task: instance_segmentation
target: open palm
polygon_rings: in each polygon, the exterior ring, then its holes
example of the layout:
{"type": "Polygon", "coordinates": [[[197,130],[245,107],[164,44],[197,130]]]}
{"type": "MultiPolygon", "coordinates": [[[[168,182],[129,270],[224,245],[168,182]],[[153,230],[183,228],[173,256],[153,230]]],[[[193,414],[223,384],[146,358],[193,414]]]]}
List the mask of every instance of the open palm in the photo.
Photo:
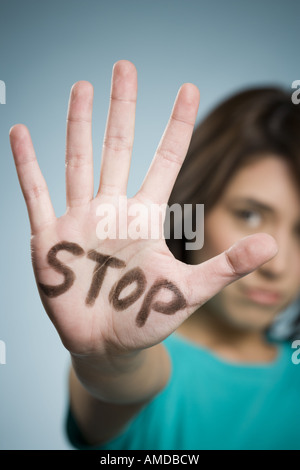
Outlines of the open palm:
{"type": "MultiPolygon", "coordinates": [[[[125,199],[133,143],[137,84],[136,69],[129,61],[119,61],[114,66],[112,79],[111,98],[103,147],[99,190],[94,198],[92,142],[91,128],[93,89],[89,82],[77,82],[71,90],[68,114],[66,146],[66,177],[67,211],[62,217],[56,218],[44,179],[38,166],[30,136],[26,127],[20,124],[13,127],[10,133],[11,145],[22,190],[27,206],[32,232],[31,242],[33,266],[42,301],[66,348],[74,354],[96,354],[108,351],[131,351],[149,347],[160,342],[170,334],[201,305],[231,282],[250,272],[270,259],[276,252],[275,241],[267,234],[257,234],[242,240],[225,252],[198,266],[187,265],[175,259],[167,247],[163,235],[159,239],[101,238],[97,232],[99,208],[104,203],[117,208],[120,195],[125,199]]],[[[179,91],[170,118],[151,165],[138,193],[128,201],[128,209],[136,202],[148,208],[153,204],[166,204],[188,148],[199,106],[199,91],[193,84],[184,84],[179,91]]],[[[123,221],[129,222],[130,215],[122,214],[123,221]]]]}

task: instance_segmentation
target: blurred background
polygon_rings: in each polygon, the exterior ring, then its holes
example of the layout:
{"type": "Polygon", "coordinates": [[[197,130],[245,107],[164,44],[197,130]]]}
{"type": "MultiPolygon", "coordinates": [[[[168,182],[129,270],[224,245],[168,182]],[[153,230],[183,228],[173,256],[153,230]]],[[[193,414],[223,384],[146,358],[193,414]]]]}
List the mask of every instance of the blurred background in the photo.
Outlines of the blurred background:
{"type": "Polygon", "coordinates": [[[84,0],[0,0],[0,79],[6,83],[6,105],[0,105],[1,283],[0,340],[6,345],[6,364],[0,364],[0,449],[71,449],[63,429],[67,404],[67,384],[69,357],[41,304],[34,281],[29,250],[30,230],[25,206],[18,183],[7,135],[11,126],[20,122],[27,125],[31,133],[40,166],[47,182],[57,216],[65,212],[64,156],[66,115],[70,88],[77,80],[88,80],[93,84],[95,92],[93,119],[95,186],[98,186],[101,148],[109,99],[112,65],[119,59],[131,60],[137,68],[139,88],[137,108],[135,142],[127,196],[132,196],[139,188],[168,119],[177,91],[183,82],[192,82],[200,88],[201,100],[197,121],[201,120],[212,107],[230,94],[250,86],[278,85],[290,90],[293,81],[300,78],[298,53],[300,6],[299,0],[253,0],[249,2],[237,0],[84,0]]]}

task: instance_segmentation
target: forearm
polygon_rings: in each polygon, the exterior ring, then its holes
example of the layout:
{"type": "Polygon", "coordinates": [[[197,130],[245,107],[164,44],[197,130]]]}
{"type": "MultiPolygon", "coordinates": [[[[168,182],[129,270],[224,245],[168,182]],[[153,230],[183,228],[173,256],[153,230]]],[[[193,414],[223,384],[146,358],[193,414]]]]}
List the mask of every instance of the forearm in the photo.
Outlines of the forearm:
{"type": "Polygon", "coordinates": [[[72,367],[70,375],[70,403],[73,414],[86,440],[91,444],[99,444],[115,436],[126,424],[136,414],[164,388],[168,381],[170,373],[170,359],[162,343],[141,352],[134,356],[115,360],[113,368],[106,362],[97,365],[95,361],[87,367],[86,359],[72,357],[72,367]]]}

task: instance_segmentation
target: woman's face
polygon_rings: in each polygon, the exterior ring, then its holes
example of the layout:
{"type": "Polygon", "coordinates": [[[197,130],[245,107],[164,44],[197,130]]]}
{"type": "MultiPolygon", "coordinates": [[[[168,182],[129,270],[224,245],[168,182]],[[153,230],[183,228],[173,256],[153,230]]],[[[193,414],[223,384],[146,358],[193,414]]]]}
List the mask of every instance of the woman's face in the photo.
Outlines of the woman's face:
{"type": "Polygon", "coordinates": [[[207,215],[205,219],[205,240],[204,247],[194,256],[197,263],[202,262],[222,252],[244,236],[259,232],[264,232],[272,235],[277,242],[279,250],[277,255],[271,260],[252,273],[229,285],[204,306],[212,312],[220,314],[232,323],[243,328],[261,330],[269,326],[275,316],[287,307],[297,296],[300,291],[300,194],[299,189],[294,181],[287,163],[281,158],[274,155],[263,155],[238,171],[224,192],[223,196],[207,215]]]}

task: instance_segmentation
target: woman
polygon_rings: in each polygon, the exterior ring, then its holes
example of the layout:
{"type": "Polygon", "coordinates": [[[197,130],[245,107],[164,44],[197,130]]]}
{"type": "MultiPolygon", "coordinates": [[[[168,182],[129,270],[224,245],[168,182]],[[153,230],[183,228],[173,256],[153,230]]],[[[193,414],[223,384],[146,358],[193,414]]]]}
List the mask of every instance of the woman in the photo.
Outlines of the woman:
{"type": "MultiPolygon", "coordinates": [[[[297,198],[300,186],[299,125],[299,109],[292,104],[289,94],[277,88],[259,88],[238,93],[217,107],[198,128],[194,133],[189,151],[176,182],[169,202],[170,206],[178,200],[182,204],[196,204],[199,200],[204,202],[206,214],[205,225],[205,246],[197,255],[184,249],[186,240],[171,240],[168,244],[175,256],[185,262],[196,263],[202,262],[221,252],[241,237],[261,230],[273,235],[281,231],[284,235],[283,218],[279,220],[280,214],[292,212],[294,206],[294,231],[289,234],[286,229],[286,239],[282,241],[283,247],[273,261],[264,265],[253,274],[225,289],[201,310],[203,320],[206,312],[218,301],[222,311],[233,295],[228,313],[231,320],[251,322],[251,316],[257,318],[258,326],[254,323],[251,327],[261,326],[260,322],[265,322],[265,328],[269,328],[276,317],[296,299],[299,292],[299,245],[300,229],[297,207],[297,198]],[[295,190],[294,204],[287,198],[292,186],[295,190]]],[[[300,317],[300,308],[294,319],[294,330],[300,317]]],[[[213,307],[208,319],[214,320],[213,307]]],[[[189,322],[199,317],[194,315],[189,322]]],[[[289,336],[293,335],[292,328],[289,336]]]]}
{"type": "Polygon", "coordinates": [[[10,132],[12,149],[31,222],[33,266],[42,301],[64,344],[71,354],[69,436],[77,448],[122,449],[198,449],[299,448],[300,407],[299,402],[300,380],[297,368],[291,361],[290,343],[273,343],[265,334],[277,315],[296,299],[300,290],[299,191],[299,111],[282,91],[265,89],[241,93],[222,105],[195,131],[186,160],[182,166],[190,142],[199,102],[199,91],[191,84],[183,85],[178,94],[168,125],[140,190],[128,203],[128,221],[131,205],[138,202],[148,209],[154,203],[205,203],[205,245],[199,252],[183,252],[184,240],[168,240],[172,255],[162,237],[158,240],[97,239],[97,209],[101,203],[115,205],[126,192],[132,146],[137,83],[136,70],[130,62],[120,61],[114,66],[111,99],[103,148],[100,183],[97,195],[93,197],[92,149],[91,140],[92,86],[86,82],[79,82],[72,89],[68,114],[66,165],[67,211],[63,217],[56,219],[45,184],[37,164],[29,134],[24,126],[16,125],[10,132]]]}

